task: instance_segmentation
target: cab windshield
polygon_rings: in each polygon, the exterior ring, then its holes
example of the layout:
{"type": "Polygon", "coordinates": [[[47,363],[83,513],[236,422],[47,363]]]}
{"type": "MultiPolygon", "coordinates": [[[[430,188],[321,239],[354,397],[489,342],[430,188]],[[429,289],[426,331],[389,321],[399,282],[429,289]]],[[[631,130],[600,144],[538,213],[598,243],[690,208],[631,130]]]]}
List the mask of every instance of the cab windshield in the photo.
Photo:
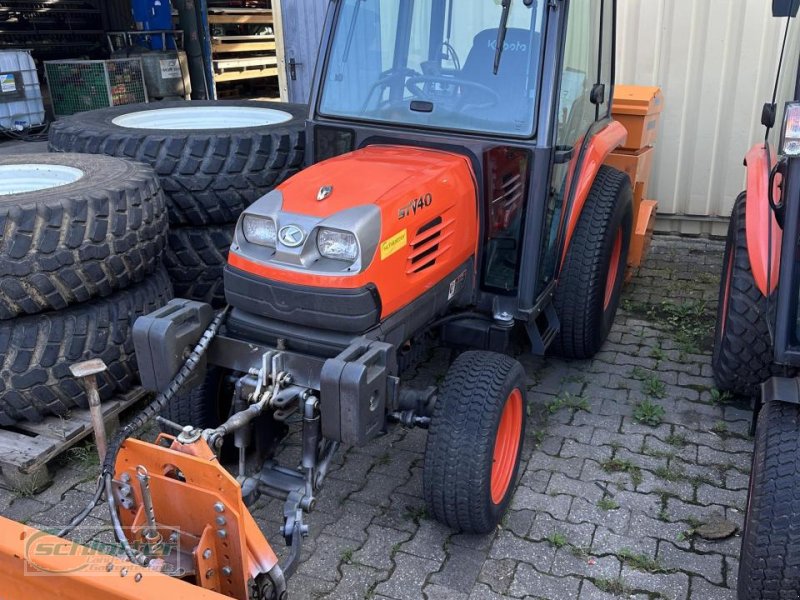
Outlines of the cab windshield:
{"type": "Polygon", "coordinates": [[[342,0],[324,75],[320,111],[322,115],[441,129],[524,136],[533,136],[544,8],[542,0],[525,3],[521,0],[512,0],[506,25],[503,29],[501,0],[342,0]],[[495,74],[499,31],[506,31],[499,64],[495,74]]]}

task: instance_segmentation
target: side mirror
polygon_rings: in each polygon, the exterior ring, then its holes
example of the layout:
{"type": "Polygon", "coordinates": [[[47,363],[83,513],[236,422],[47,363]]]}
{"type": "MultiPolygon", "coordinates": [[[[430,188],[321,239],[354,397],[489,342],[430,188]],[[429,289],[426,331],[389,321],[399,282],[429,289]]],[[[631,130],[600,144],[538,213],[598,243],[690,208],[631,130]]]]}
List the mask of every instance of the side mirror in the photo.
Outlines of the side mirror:
{"type": "Polygon", "coordinates": [[[772,0],[772,11],[774,17],[796,17],[798,13],[798,9],[800,8],[800,0],[772,0]]]}

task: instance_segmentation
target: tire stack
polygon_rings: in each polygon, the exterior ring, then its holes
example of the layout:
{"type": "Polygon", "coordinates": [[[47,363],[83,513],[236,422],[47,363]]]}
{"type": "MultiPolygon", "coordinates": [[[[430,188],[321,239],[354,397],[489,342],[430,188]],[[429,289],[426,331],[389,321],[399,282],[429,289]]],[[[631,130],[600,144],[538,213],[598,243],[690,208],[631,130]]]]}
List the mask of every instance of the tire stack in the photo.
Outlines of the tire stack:
{"type": "Polygon", "coordinates": [[[139,381],[132,339],[132,326],[135,319],[166,304],[173,295],[169,279],[160,259],[166,244],[167,224],[166,202],[156,177],[149,167],[116,158],[73,154],[34,154],[0,157],[0,379],[0,426],[9,426],[21,420],[41,421],[47,415],[65,415],[71,408],[88,407],[85,390],[69,373],[70,365],[93,358],[102,358],[109,370],[97,376],[101,401],[128,391],[139,381]]]}
{"type": "Polygon", "coordinates": [[[236,222],[242,210],[300,169],[304,159],[306,106],[300,105],[239,101],[196,101],[187,102],[161,102],[156,105],[130,105],[77,114],[56,122],[51,129],[49,147],[54,152],[82,152],[122,157],[149,164],[155,169],[166,195],[170,226],[164,261],[177,296],[210,303],[216,308],[225,304],[222,275],[236,222]]]}

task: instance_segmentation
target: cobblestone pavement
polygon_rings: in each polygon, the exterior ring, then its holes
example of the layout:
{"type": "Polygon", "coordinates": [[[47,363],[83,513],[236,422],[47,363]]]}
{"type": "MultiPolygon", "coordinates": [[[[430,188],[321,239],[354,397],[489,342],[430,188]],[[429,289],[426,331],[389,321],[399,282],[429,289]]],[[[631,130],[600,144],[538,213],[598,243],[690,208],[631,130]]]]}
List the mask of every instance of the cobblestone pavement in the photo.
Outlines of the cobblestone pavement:
{"type": "MultiPolygon", "coordinates": [[[[292,598],[459,599],[528,598],[599,600],[616,598],[717,600],[734,599],[740,537],[705,542],[694,532],[701,524],[725,518],[741,527],[750,467],[749,409],[712,389],[710,350],[722,249],[721,242],[657,237],[646,266],[625,292],[622,309],[606,346],[593,360],[576,362],[521,357],[529,378],[529,414],[521,479],[508,515],[494,534],[486,536],[457,535],[427,517],[421,492],[425,431],[396,429],[363,448],[351,448],[340,454],[310,518],[311,532],[303,553],[304,560],[289,585],[292,598]]],[[[58,471],[53,486],[33,497],[0,490],[0,513],[44,527],[62,523],[87,502],[95,469],[90,452],[75,451],[58,471]]],[[[449,354],[439,349],[413,376],[415,386],[431,385],[442,378],[449,354]]],[[[253,513],[279,548],[280,501],[260,501],[253,513]]],[[[281,454],[285,465],[298,455],[296,437],[281,454]]],[[[103,508],[98,508],[89,523],[102,526],[103,508]]]]}

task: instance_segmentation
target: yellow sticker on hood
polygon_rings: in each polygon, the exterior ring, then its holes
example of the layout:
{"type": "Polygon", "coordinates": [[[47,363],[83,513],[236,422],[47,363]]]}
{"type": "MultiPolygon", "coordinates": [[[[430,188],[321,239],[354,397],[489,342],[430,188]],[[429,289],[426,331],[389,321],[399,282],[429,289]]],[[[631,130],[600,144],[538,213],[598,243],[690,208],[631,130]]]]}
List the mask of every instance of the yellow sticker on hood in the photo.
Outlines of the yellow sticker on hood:
{"type": "Polygon", "coordinates": [[[398,233],[382,242],[380,246],[381,254],[381,260],[384,260],[403,248],[407,245],[407,230],[404,229],[398,233]]]}

